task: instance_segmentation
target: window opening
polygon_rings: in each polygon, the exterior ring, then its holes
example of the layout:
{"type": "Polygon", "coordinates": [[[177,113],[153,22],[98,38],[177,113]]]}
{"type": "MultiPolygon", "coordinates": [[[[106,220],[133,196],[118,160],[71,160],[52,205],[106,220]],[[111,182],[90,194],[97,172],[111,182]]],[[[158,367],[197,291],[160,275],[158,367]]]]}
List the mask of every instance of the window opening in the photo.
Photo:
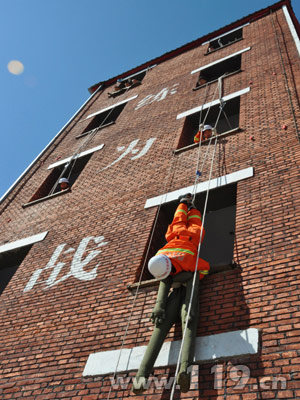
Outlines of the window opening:
{"type": "Polygon", "coordinates": [[[241,54],[235,56],[218,63],[210,67],[204,69],[200,71],[199,77],[196,84],[195,90],[209,83],[216,82],[220,76],[226,77],[230,75],[241,71],[241,54]]]}
{"type": "Polygon", "coordinates": [[[89,154],[82,157],[76,158],[64,164],[58,166],[53,169],[45,180],[36,192],[32,197],[29,202],[32,202],[49,196],[61,192],[65,192],[69,191],[71,187],[75,182],[84,168],[88,162],[92,155],[93,154],[89,154]],[[69,182],[67,189],[62,189],[59,183],[59,178],[66,178],[69,182]]]}
{"type": "MultiPolygon", "coordinates": [[[[207,110],[203,110],[202,115],[201,115],[201,111],[197,112],[186,117],[181,135],[177,149],[185,147],[194,144],[194,138],[199,130],[199,124],[205,120],[205,124],[214,127],[215,123],[217,120],[220,110],[220,103],[211,107],[207,116],[206,117],[207,110]],[[200,114],[202,119],[200,121],[200,114]]],[[[217,134],[219,135],[226,132],[234,130],[239,128],[240,100],[240,96],[223,102],[223,112],[221,112],[219,119],[217,123],[216,130],[217,134]]]]}
{"type": "Polygon", "coordinates": [[[212,52],[220,49],[224,47],[232,44],[238,41],[243,39],[242,34],[243,36],[243,29],[241,28],[239,29],[224,35],[216,39],[209,42],[208,49],[206,54],[210,54],[212,52]]]}
{"type": "Polygon", "coordinates": [[[127,103],[127,102],[124,103],[119,105],[102,112],[94,116],[90,122],[87,126],[83,131],[81,135],[77,136],[77,138],[84,136],[88,134],[96,128],[101,129],[115,123],[117,119],[123,110],[127,103]]]}
{"type": "MultiPolygon", "coordinates": [[[[204,240],[201,246],[200,257],[209,262],[211,266],[211,272],[217,272],[232,268],[236,265],[233,259],[234,251],[235,230],[236,208],[236,200],[237,184],[231,184],[220,188],[212,189],[209,194],[207,209],[205,220],[205,235],[204,240]]],[[[166,241],[165,236],[168,226],[171,222],[178,204],[178,199],[177,200],[161,205],[149,250],[142,279],[143,281],[153,279],[153,277],[149,272],[147,267],[149,259],[155,255],[159,249],[165,245],[166,241]]],[[[206,192],[196,194],[194,203],[196,207],[203,214],[206,192]]],[[[138,278],[140,271],[137,271],[138,278]]],[[[146,247],[147,250],[149,244],[146,247]]]]}
{"type": "Polygon", "coordinates": [[[5,252],[0,254],[0,295],[2,293],[25,258],[32,246],[32,244],[27,246],[5,252]]]}
{"type": "Polygon", "coordinates": [[[129,77],[122,79],[118,79],[114,86],[114,90],[113,92],[109,92],[108,95],[110,97],[115,97],[127,91],[128,90],[140,85],[146,74],[147,70],[142,71],[142,72],[132,75],[129,77]]]}

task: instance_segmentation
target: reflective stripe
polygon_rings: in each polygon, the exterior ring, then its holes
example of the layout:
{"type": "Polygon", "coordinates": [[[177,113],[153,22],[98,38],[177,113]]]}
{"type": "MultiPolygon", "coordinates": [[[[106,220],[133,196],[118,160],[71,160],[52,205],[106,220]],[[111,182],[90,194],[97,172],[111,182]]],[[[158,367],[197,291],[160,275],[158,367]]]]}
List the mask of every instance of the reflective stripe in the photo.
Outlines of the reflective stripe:
{"type": "Polygon", "coordinates": [[[177,214],[177,212],[181,212],[185,214],[186,216],[187,214],[187,212],[183,209],[178,209],[175,214],[177,214]]]}
{"type": "Polygon", "coordinates": [[[201,220],[202,220],[201,217],[202,216],[195,215],[191,215],[193,216],[188,216],[188,218],[186,219],[190,220],[192,218],[197,218],[201,220]]]}
{"type": "Polygon", "coordinates": [[[209,274],[209,271],[205,270],[199,270],[199,273],[206,275],[209,274]]]}
{"type": "Polygon", "coordinates": [[[194,142],[199,142],[201,140],[199,138],[195,136],[194,138],[194,142]]]}
{"type": "Polygon", "coordinates": [[[162,252],[177,251],[183,252],[186,253],[193,255],[195,255],[195,253],[189,250],[180,248],[165,248],[167,249],[162,249],[157,252],[157,254],[161,253],[162,252]]]}

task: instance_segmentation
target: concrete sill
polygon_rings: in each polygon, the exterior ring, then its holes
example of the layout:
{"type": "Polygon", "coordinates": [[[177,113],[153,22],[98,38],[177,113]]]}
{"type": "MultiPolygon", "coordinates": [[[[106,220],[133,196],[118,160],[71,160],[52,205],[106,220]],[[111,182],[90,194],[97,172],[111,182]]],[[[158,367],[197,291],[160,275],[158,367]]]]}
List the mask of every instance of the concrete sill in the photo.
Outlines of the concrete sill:
{"type": "MultiPolygon", "coordinates": [[[[218,78],[216,79],[215,79],[206,83],[206,84],[201,85],[196,87],[191,90],[196,91],[202,88],[207,86],[208,85],[213,83],[218,82],[218,78]]],[[[237,70],[225,75],[224,77],[223,75],[223,79],[228,77],[239,73],[243,71],[240,69],[238,70],[237,70]]]]}
{"type": "Polygon", "coordinates": [[[77,139],[79,139],[90,134],[94,132],[96,133],[97,131],[109,126],[115,124],[115,121],[111,121],[113,122],[110,122],[106,124],[93,129],[87,132],[85,132],[75,137],[77,139]]]}
{"type": "Polygon", "coordinates": [[[24,208],[37,204],[46,200],[54,198],[65,194],[72,191],[70,190],[72,189],[68,188],[64,190],[53,194],[36,200],[26,203],[22,205],[22,208],[24,208]]]}

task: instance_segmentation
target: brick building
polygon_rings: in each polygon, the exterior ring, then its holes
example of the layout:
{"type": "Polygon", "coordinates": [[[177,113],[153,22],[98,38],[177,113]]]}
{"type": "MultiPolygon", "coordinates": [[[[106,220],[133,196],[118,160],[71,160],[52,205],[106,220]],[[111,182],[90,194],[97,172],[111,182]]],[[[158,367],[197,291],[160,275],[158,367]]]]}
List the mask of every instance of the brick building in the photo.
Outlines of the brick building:
{"type": "Polygon", "coordinates": [[[164,243],[163,235],[175,209],[180,194],[196,190],[196,205],[203,211],[207,192],[206,235],[200,255],[211,263],[212,273],[201,282],[199,326],[192,388],[186,395],[175,390],[174,398],[197,399],[300,399],[300,349],[299,208],[299,153],[300,30],[289,0],[283,0],[105,82],[90,87],[91,96],[1,199],[0,265],[1,287],[1,364],[0,387],[1,399],[74,399],[78,400],[115,399],[170,399],[170,388],[158,384],[163,377],[169,382],[175,371],[177,345],[181,339],[180,323],[171,329],[153,374],[156,378],[145,393],[136,397],[131,391],[131,382],[139,363],[142,346],[146,346],[154,328],[148,317],[156,300],[157,282],[152,280],[145,266],[147,261],[164,243]],[[218,138],[204,141],[200,147],[192,141],[201,121],[217,126],[218,138]],[[60,191],[58,181],[62,176],[69,179],[70,187],[60,191]],[[114,88],[118,78],[124,87],[114,88]],[[198,82],[201,73],[207,82],[198,82]]]}

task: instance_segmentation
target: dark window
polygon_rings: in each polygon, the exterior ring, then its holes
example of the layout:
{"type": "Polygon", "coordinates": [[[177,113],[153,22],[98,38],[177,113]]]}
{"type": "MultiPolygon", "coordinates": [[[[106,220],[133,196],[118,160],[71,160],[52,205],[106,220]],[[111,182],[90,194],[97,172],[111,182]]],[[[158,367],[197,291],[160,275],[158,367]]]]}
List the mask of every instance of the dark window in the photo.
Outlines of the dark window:
{"type": "Polygon", "coordinates": [[[68,163],[53,168],[48,176],[30,200],[30,202],[43,198],[44,198],[61,191],[60,186],[58,182],[60,178],[64,177],[69,180],[69,187],[71,187],[79,176],[89,160],[92,154],[88,154],[88,155],[75,159],[68,163]]]}
{"type": "Polygon", "coordinates": [[[145,76],[147,71],[146,70],[139,73],[135,74],[123,79],[119,79],[115,84],[113,90],[114,91],[109,92],[108,95],[110,97],[115,97],[135,87],[140,85],[145,76]]]}
{"type": "MultiPolygon", "coordinates": [[[[233,259],[235,232],[236,200],[236,184],[233,184],[209,191],[207,210],[204,222],[205,236],[202,245],[201,243],[200,257],[204,259],[210,263],[212,270],[216,271],[231,267],[235,264],[233,259]]],[[[178,205],[178,201],[174,201],[161,206],[150,246],[149,254],[147,258],[143,275],[143,280],[153,279],[153,276],[147,271],[148,260],[155,255],[158,250],[166,244],[165,235],[168,226],[172,221],[174,213],[178,205]]],[[[196,194],[195,205],[203,214],[206,193],[196,194]]]]}
{"type": "Polygon", "coordinates": [[[234,43],[242,39],[243,37],[243,29],[241,28],[233,32],[226,34],[219,38],[211,41],[210,42],[208,46],[208,49],[206,54],[208,54],[219,49],[234,43]]]}
{"type": "Polygon", "coordinates": [[[198,80],[196,84],[196,88],[200,87],[206,84],[217,80],[219,77],[229,75],[233,73],[241,71],[241,54],[235,56],[204,69],[200,72],[198,80]]]}
{"type": "Polygon", "coordinates": [[[0,254],[0,294],[2,293],[9,282],[12,278],[16,271],[23,261],[28,253],[32,246],[33,245],[25,246],[24,247],[9,251],[0,254]]]}
{"type": "MultiPolygon", "coordinates": [[[[186,117],[183,128],[181,136],[179,142],[178,148],[182,148],[190,145],[194,143],[194,137],[199,130],[199,125],[204,122],[205,118],[205,124],[210,125],[214,127],[218,117],[220,110],[220,105],[218,104],[208,109],[204,109],[201,117],[201,112],[198,112],[186,117]],[[206,118],[207,112],[208,114],[206,118]]],[[[216,126],[217,134],[221,134],[238,128],[239,126],[240,102],[240,97],[237,97],[227,101],[223,105],[223,110],[220,115],[218,122],[216,126]]]]}
{"type": "Polygon", "coordinates": [[[87,126],[83,131],[81,135],[77,136],[77,138],[83,136],[87,135],[89,132],[97,128],[100,129],[112,124],[115,123],[115,122],[126,105],[128,103],[123,103],[123,104],[116,106],[98,114],[93,117],[90,118],[90,121],[87,126]]]}

